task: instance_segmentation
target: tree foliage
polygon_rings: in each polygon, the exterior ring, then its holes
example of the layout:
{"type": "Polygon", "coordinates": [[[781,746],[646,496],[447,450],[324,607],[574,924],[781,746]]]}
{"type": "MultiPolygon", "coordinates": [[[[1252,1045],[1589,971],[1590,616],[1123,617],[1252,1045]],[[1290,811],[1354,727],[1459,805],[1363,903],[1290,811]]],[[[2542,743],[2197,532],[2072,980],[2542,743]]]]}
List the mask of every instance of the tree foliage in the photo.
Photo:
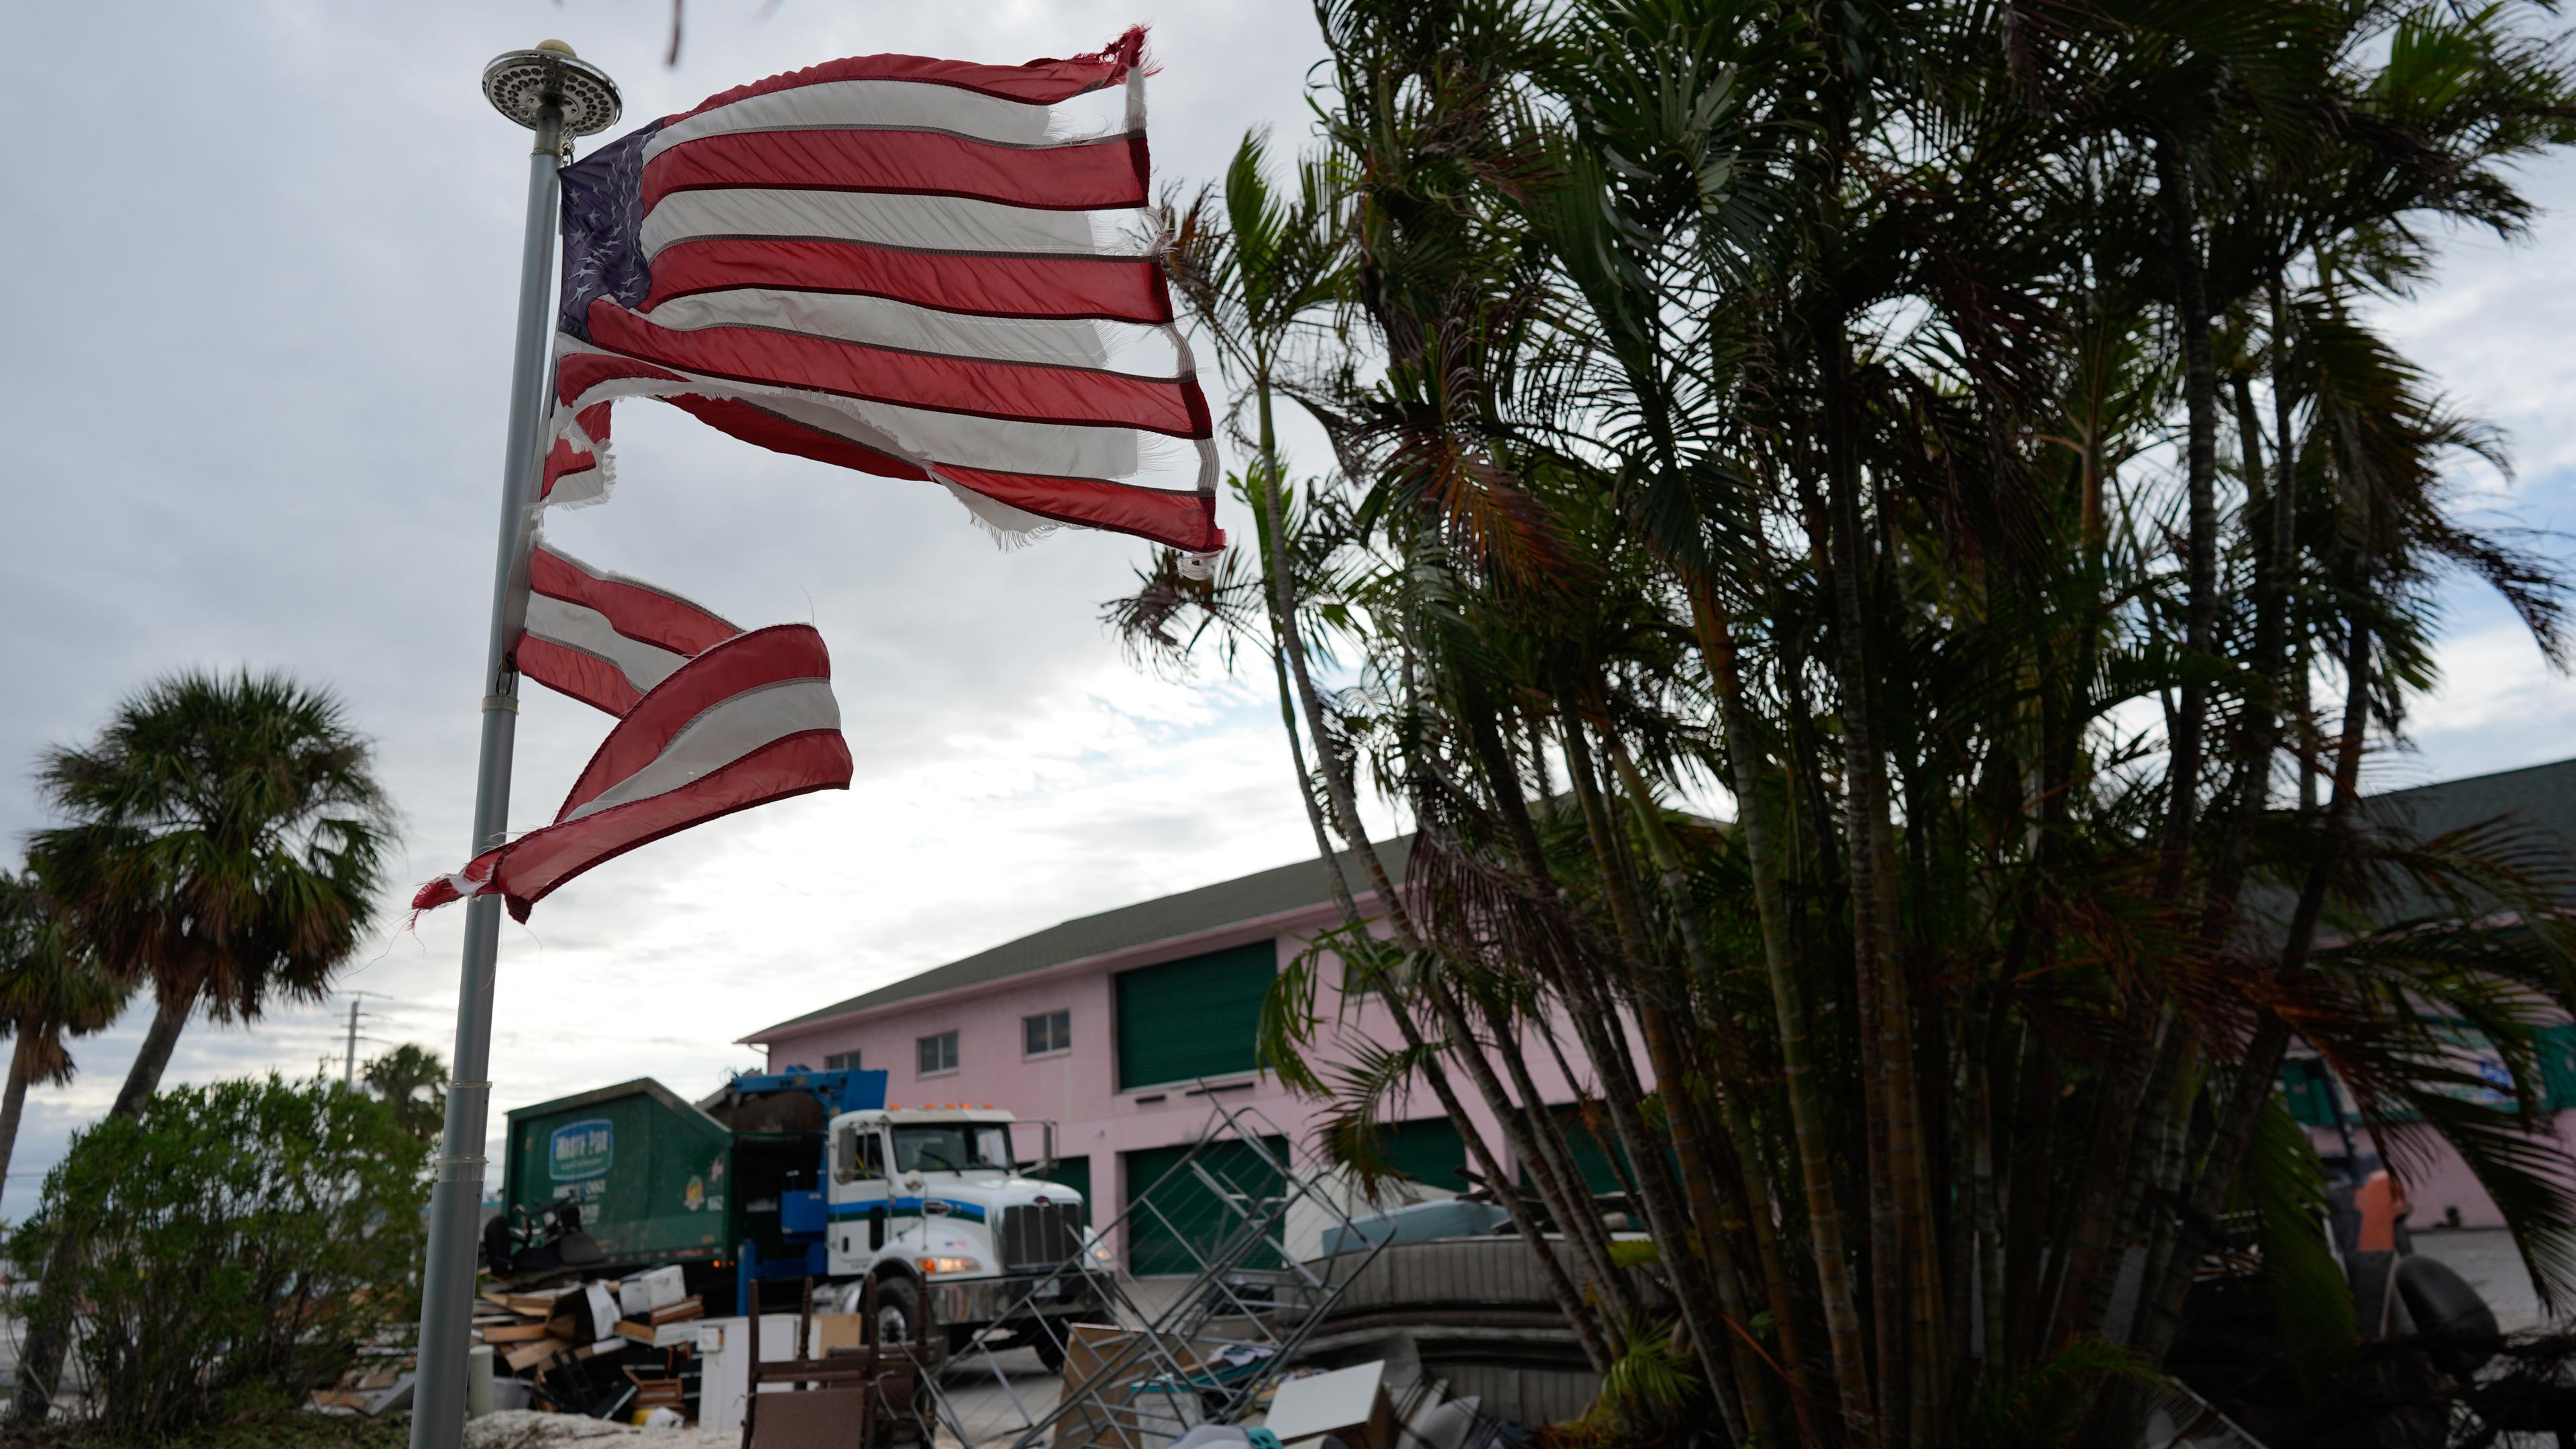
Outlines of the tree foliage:
{"type": "Polygon", "coordinates": [[[2501,823],[2425,839],[2360,796],[2364,759],[2402,743],[2410,704],[2434,683],[2444,590],[2490,587],[2559,661],[2566,584],[2511,526],[2471,511],[2468,478],[2506,462],[2503,444],[2372,326],[2373,305],[2429,282],[2445,228],[2518,235],[2534,218],[2513,167],[2576,139],[2576,69],[2546,10],[2391,4],[1785,5],[1727,0],[1320,0],[1319,148],[1284,186],[1255,136],[1218,187],[1176,206],[1174,285],[1227,371],[1254,535],[1205,580],[1165,556],[1104,616],[1160,668],[1205,652],[1269,659],[1301,793],[1345,919],[1326,942],[1399,1040],[1325,1052],[1343,1013],[1317,957],[1282,973],[1263,1023],[1268,1061],[1327,1105],[1328,1136],[1366,1177],[1379,1123],[1420,1090],[1463,1125],[1476,1175],[1530,1180],[1515,1225],[1569,1243],[1539,1260],[1588,1355],[1616,1382],[1694,1383],[1729,1443],[1897,1444],[2081,1440],[2102,1387],[2166,1359],[2189,1287],[2237,1208],[2259,1219],[2303,1375],[2324,1383],[2352,1333],[2297,1219],[2314,1206],[2313,1152],[2267,1114],[2293,1043],[2327,1059],[2402,1172],[2446,1142],[2488,1186],[2545,1294],[2576,1289],[2576,1171],[2543,1126],[2538,1031],[2576,1004],[2560,933],[2575,884],[2563,855],[2501,823]],[[1638,1360],[1639,1313],[1531,1057],[1564,1062],[1676,1289],[1678,1361],[1638,1360]],[[1274,419],[1291,406],[1322,427],[1333,466],[1292,478],[1274,419]],[[1358,809],[1372,787],[1413,829],[1401,888],[1358,809]],[[2504,1060],[2514,1100],[2491,1106],[2461,1065],[2464,1039],[2504,1060]],[[1733,818],[1714,826],[1682,806],[1719,795],[1733,818]]]}
{"type": "Polygon", "coordinates": [[[34,1085],[68,1083],[77,1068],[67,1040],[105,1030],[120,1015],[132,991],[131,984],[102,970],[73,928],[46,902],[35,882],[28,876],[0,873],[0,1023],[13,1037],[6,1086],[0,1088],[0,1173],[11,1162],[27,1090],[34,1085]]]}
{"type": "Polygon", "coordinates": [[[296,1404],[336,1379],[372,1333],[413,1317],[422,1246],[428,1148],[383,1104],[320,1081],[292,1085],[273,1075],[159,1093],[138,1118],[110,1116],[77,1136],[65,1158],[46,1178],[38,1210],[10,1235],[9,1254],[20,1263],[42,1262],[66,1231],[83,1236],[88,1252],[73,1259],[71,1291],[38,1296],[32,1313],[81,1313],[76,1352],[88,1373],[90,1413],[115,1432],[147,1439],[264,1408],[296,1404]]]}
{"type": "Polygon", "coordinates": [[[369,1092],[389,1107],[404,1130],[424,1142],[434,1142],[443,1128],[447,1069],[439,1054],[415,1043],[405,1043],[363,1064],[359,1073],[369,1092]]]}

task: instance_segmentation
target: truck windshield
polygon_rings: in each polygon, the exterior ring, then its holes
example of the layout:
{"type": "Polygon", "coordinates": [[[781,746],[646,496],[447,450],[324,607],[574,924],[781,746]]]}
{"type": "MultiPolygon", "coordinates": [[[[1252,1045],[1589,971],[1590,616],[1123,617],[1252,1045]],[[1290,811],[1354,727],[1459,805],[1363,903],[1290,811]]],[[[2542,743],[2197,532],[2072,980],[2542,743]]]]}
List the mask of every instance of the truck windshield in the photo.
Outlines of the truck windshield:
{"type": "Polygon", "coordinates": [[[900,1171],[959,1171],[982,1168],[1008,1171],[1013,1167],[1007,1130],[1002,1124],[957,1124],[953,1125],[906,1125],[893,1128],[896,1165],[900,1171]]]}

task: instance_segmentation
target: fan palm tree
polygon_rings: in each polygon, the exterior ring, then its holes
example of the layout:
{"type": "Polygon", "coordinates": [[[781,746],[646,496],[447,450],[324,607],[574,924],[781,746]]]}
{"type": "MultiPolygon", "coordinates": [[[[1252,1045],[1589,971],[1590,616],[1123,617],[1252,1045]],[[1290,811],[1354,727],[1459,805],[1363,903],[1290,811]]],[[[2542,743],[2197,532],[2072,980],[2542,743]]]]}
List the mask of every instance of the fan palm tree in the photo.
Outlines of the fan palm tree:
{"type": "Polygon", "coordinates": [[[442,1130],[447,1067],[439,1055],[415,1043],[406,1043],[365,1063],[359,1074],[372,1094],[389,1105],[406,1131],[422,1141],[433,1141],[442,1130]]]}
{"type": "Polygon", "coordinates": [[[350,727],[337,697],[279,674],[185,672],[155,682],[122,704],[110,724],[89,745],[50,749],[39,761],[38,787],[67,823],[31,834],[28,860],[104,969],[152,985],[155,1016],[112,1111],[133,1116],[154,1091],[189,1016],[201,1007],[217,1021],[254,1021],[272,999],[319,1000],[372,921],[392,831],[391,806],[373,774],[373,744],[350,727]]]}
{"type": "MultiPolygon", "coordinates": [[[[281,674],[190,670],[158,680],[127,700],[90,745],[50,749],[39,759],[38,787],[67,823],[31,834],[27,858],[53,903],[103,970],[153,988],[155,1016],[110,1112],[136,1117],[154,1093],[187,1020],[201,1005],[216,1021],[254,1021],[272,999],[319,1001],[372,920],[393,827],[391,805],[373,775],[373,744],[350,727],[338,698],[281,674]]],[[[66,1314],[57,1303],[31,1316],[13,1417],[20,1423],[42,1423],[61,1370],[66,1314]]],[[[44,1292],[66,1291],[86,1241],[69,1232],[56,1240],[43,1271],[44,1292]]]]}
{"type": "Polygon", "coordinates": [[[65,1039],[102,1031],[121,1013],[131,993],[131,983],[106,974],[77,947],[59,917],[47,907],[35,882],[24,875],[0,873],[0,1022],[15,1035],[5,1088],[0,1090],[0,1175],[5,1175],[13,1154],[27,1091],[32,1085],[68,1083],[76,1068],[65,1039]]]}

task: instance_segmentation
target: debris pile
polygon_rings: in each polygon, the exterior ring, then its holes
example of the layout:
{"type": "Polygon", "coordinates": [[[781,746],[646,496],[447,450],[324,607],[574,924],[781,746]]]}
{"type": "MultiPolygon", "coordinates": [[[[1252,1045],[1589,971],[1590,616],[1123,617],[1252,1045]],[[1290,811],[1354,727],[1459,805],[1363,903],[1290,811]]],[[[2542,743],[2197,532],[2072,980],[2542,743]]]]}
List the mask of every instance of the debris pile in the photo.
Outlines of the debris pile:
{"type": "MultiPolygon", "coordinates": [[[[525,1410],[638,1423],[658,1408],[696,1419],[702,1374],[700,1332],[705,1307],[699,1297],[686,1294],[680,1268],[664,1266],[613,1280],[597,1280],[523,1291],[486,1287],[476,1301],[471,1327],[477,1362],[469,1374],[470,1413],[525,1410]]],[[[410,1346],[370,1345],[335,1387],[315,1394],[313,1406],[326,1412],[378,1414],[410,1408],[416,1357],[410,1346]]]]}
{"type": "Polygon", "coordinates": [[[473,1323],[474,1341],[491,1346],[496,1380],[495,1407],[522,1407],[608,1419],[639,1420],[659,1406],[693,1416],[699,1380],[697,1321],[705,1316],[701,1298],[685,1294],[681,1270],[663,1266],[614,1281],[597,1280],[525,1292],[488,1290],[480,1295],[473,1323]],[[503,1376],[526,1385],[524,1402],[501,1403],[519,1395],[499,1388],[503,1376]]]}

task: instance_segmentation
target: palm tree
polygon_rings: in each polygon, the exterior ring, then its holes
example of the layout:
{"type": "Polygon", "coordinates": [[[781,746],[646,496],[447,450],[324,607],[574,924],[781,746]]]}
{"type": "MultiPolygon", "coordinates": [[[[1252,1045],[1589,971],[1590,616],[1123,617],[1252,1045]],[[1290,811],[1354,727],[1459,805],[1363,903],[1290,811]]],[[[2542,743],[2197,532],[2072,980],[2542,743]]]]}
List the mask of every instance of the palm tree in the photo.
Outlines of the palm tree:
{"type": "MultiPolygon", "coordinates": [[[[366,931],[384,882],[392,809],[373,775],[372,743],[351,728],[336,696],[279,674],[188,672],[161,679],[127,700],[91,745],[50,750],[39,760],[39,788],[68,823],[32,834],[28,859],[50,898],[103,970],[154,989],[155,1015],[111,1113],[137,1117],[154,1092],[189,1016],[201,1005],[218,1021],[255,1021],[272,998],[317,1001],[366,931]]],[[[22,1424],[45,1421],[66,1348],[67,1305],[51,1301],[30,1316],[13,1417],[22,1424]]],[[[68,1292],[86,1240],[66,1232],[47,1254],[43,1292],[68,1292]]]]}
{"type": "Polygon", "coordinates": [[[443,1128],[444,1090],[447,1068],[439,1055],[415,1043],[406,1043],[365,1063],[359,1074],[372,1094],[389,1105],[406,1131],[422,1141],[433,1141],[443,1128]]]}
{"type": "Polygon", "coordinates": [[[32,833],[28,860],[106,970],[153,986],[155,1016],[112,1111],[134,1116],[156,1087],[187,1019],[200,1005],[217,1021],[254,1021],[272,998],[317,1001],[372,922],[392,829],[391,807],[373,775],[373,744],[350,727],[337,697],[279,674],[185,672],[158,681],[127,700],[92,744],[46,751],[37,770],[41,792],[68,824],[32,833]]]}
{"type": "Polygon", "coordinates": [[[2348,1296],[2315,1229],[2315,1155],[2277,1105],[2275,1068],[2293,1037],[2330,1062],[2394,1153],[2440,1138],[2488,1185],[2541,1283],[2576,1288],[2576,1161],[2541,1135],[2538,1025],[2575,1004],[2557,928],[2576,900],[2562,863],[2495,826],[2426,842],[2394,836],[2356,800],[2357,770],[2432,677],[2436,581],[2447,571],[2495,585],[2557,658],[2566,581],[2461,515],[2449,464],[2501,452],[2360,319],[2431,272],[2428,220],[2522,228],[2511,165],[2576,140],[2569,47],[2511,11],[2392,6],[1753,6],[1738,0],[1319,0],[1334,252],[1292,288],[1259,284],[1263,259],[1299,255],[1300,203],[1268,199],[1250,146],[1174,252],[1175,283],[1216,336],[1243,414],[1290,396],[1326,427],[1336,468],[1296,490],[1269,435],[1249,438],[1261,562],[1191,595],[1166,568],[1113,617],[1164,661],[1211,637],[1164,628],[1186,607],[1240,629],[1262,577],[1274,674],[1320,852],[1362,870],[1383,923],[1332,932],[1345,986],[1384,998],[1404,1039],[1334,1067],[1299,1059],[1336,1015],[1310,956],[1279,975],[1263,1035],[1284,1082],[1325,1098],[1324,1142],[1364,1175],[1373,1121],[1441,1067],[1483,1099],[1566,1243],[1587,1349],[1688,1365],[1718,1440],[1933,1446],[2043,1399],[2067,1437],[2120,1438],[2085,1406],[2129,1360],[2158,1361],[2223,1214],[2252,1206],[2276,1291],[2305,1303],[2308,1366],[2351,1348],[2348,1296]],[[1557,1065],[1654,1241],[1673,1316],[1641,1339],[1555,1175],[1567,1142],[1517,1069],[1521,1042],[1557,1065]],[[1409,814],[1415,835],[1399,897],[1355,826],[1362,780],[1409,814]],[[2462,1100],[2460,1036],[2506,1062],[2518,1100],[2505,1111],[2462,1100]],[[1284,370],[1266,339],[1330,317],[1336,365],[1284,370]],[[1737,818],[1720,829],[1670,808],[1720,781],[1737,818]],[[1295,652],[1328,637],[1349,685],[1327,692],[1295,652]],[[2147,1287],[2112,1311],[2129,1244],[2147,1287]]]}
{"type": "Polygon", "coordinates": [[[47,907],[35,882],[23,875],[0,873],[0,1019],[15,1036],[4,1092],[0,1090],[0,1176],[5,1174],[12,1157],[27,1091],[31,1085],[67,1083],[76,1067],[65,1039],[104,1030],[120,1014],[132,991],[131,984],[101,972],[93,960],[79,951],[58,916],[47,907]]]}

